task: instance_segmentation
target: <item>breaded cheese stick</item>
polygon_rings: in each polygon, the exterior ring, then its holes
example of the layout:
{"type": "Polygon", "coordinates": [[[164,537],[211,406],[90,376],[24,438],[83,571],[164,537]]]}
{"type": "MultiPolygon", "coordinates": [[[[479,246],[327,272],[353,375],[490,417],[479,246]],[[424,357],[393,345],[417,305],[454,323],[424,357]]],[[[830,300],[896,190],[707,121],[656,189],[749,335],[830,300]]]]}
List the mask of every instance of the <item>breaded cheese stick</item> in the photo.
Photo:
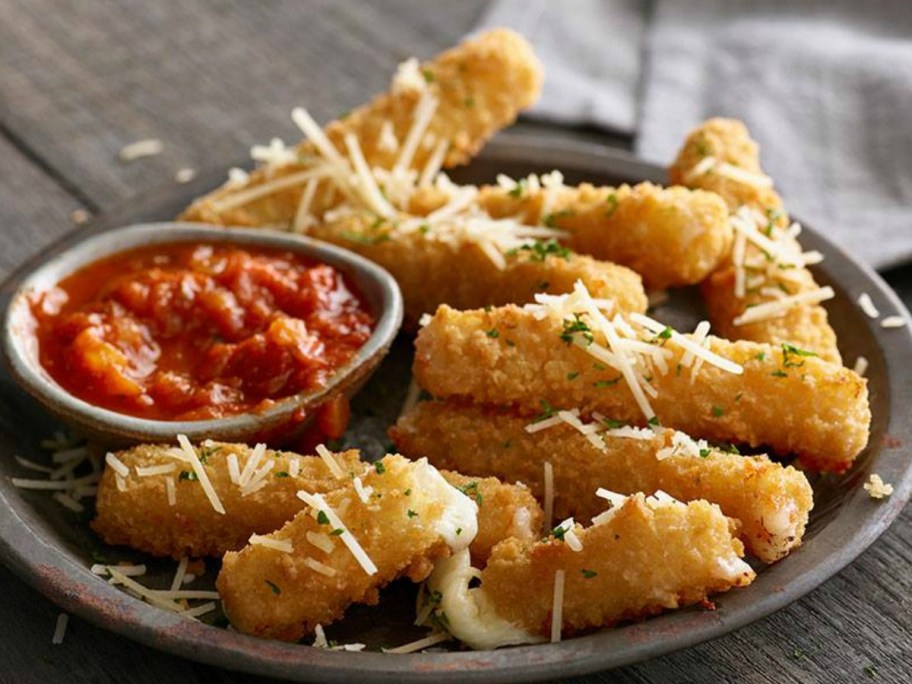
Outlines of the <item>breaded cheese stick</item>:
{"type": "Polygon", "coordinates": [[[465,475],[450,469],[440,471],[447,481],[475,501],[478,507],[478,532],[469,548],[473,564],[477,567],[484,567],[492,550],[499,542],[512,537],[524,540],[536,539],[540,536],[543,519],[543,511],[528,487],[522,483],[511,484],[492,477],[481,477],[465,475]]]}
{"type": "Polygon", "coordinates": [[[531,225],[546,225],[568,232],[568,237],[561,241],[577,252],[629,267],[640,274],[650,290],[698,283],[718,267],[731,249],[732,232],[725,203],[713,193],[679,187],[664,188],[647,182],[635,186],[597,187],[590,184],[532,189],[526,181],[520,181],[512,188],[492,186],[481,189],[479,205],[495,218],[516,217],[531,225]]]}
{"type": "Polygon", "coordinates": [[[622,498],[591,527],[569,526],[562,538],[529,542],[510,538],[497,546],[480,576],[481,586],[469,589],[469,582],[479,574],[469,566],[467,554],[457,554],[439,563],[427,584],[430,594],[440,599],[434,611],[445,616],[452,634],[474,649],[491,649],[510,644],[532,643],[597,627],[610,626],[624,621],[641,619],[665,610],[697,603],[714,594],[750,584],[756,573],[742,560],[742,543],[732,536],[733,523],[716,506],[701,500],[685,504],[664,496],[647,498],[639,494],[622,498]]]}
{"type": "MultiPolygon", "coordinates": [[[[432,61],[419,65],[413,61],[404,64],[394,80],[391,90],[326,127],[324,133],[334,147],[344,155],[346,133],[355,135],[369,168],[391,169],[403,160],[405,168],[421,170],[431,159],[441,141],[446,145],[442,162],[445,168],[466,163],[495,132],[514,121],[519,111],[531,105],[539,95],[543,72],[528,42],[517,33],[504,29],[495,29],[484,33],[440,54],[432,61]],[[431,116],[418,140],[411,141],[409,134],[416,121],[427,117],[429,111],[431,116]],[[430,97],[437,106],[427,107],[430,97]]],[[[223,225],[256,226],[279,224],[287,225],[293,221],[308,180],[306,173],[317,150],[311,142],[303,142],[295,149],[298,159],[278,167],[270,166],[254,171],[246,180],[229,183],[198,199],[182,214],[182,219],[223,225]]],[[[332,206],[337,193],[325,197],[325,185],[316,191],[314,203],[323,210],[332,206]]]]}
{"type": "Polygon", "coordinates": [[[787,257],[784,261],[771,251],[762,247],[764,237],[786,254],[801,254],[801,248],[789,229],[789,221],[781,199],[760,166],[758,147],[741,121],[717,118],[709,120],[690,133],[669,172],[671,182],[715,192],[725,200],[733,213],[740,212],[746,234],[760,233],[760,243],[743,238],[739,248],[737,237],[731,259],[704,282],[702,290],[712,322],[723,337],[778,344],[787,343],[817,352],[823,359],[841,363],[835,332],[829,324],[826,310],[819,303],[824,294],[801,259],[787,257]],[[775,312],[775,316],[749,322],[740,322],[740,317],[757,305],[774,303],[784,299],[793,305],[775,312]],[[802,303],[800,297],[811,297],[802,303]]]}
{"type": "Polygon", "coordinates": [[[310,506],[277,531],[235,553],[226,553],[217,583],[225,611],[233,626],[241,632],[293,642],[312,632],[318,624],[324,625],[338,620],[351,603],[377,604],[379,589],[400,576],[422,581],[431,572],[434,561],[467,548],[476,533],[477,504],[448,483],[425,459],[415,462],[390,454],[372,467],[363,480],[361,492],[351,486],[331,492],[324,497],[303,493],[310,506]]]}
{"type": "Polygon", "coordinates": [[[361,474],[368,466],[359,460],[359,453],[353,450],[333,455],[342,476],[336,477],[321,458],[226,443],[206,442],[195,450],[218,502],[209,497],[185,450],[163,445],[142,445],[114,454],[114,464],[105,468],[97,491],[96,516],[91,526],[108,544],[123,545],[157,556],[183,557],[220,556],[225,552],[242,548],[253,533],[263,534],[275,531],[296,514],[304,505],[294,494],[300,489],[324,494],[349,485],[351,476],[361,474]]]}
{"type": "Polygon", "coordinates": [[[570,253],[553,243],[538,243],[530,248],[510,250],[502,256],[502,264],[497,264],[478,241],[449,234],[438,235],[434,230],[392,234],[390,224],[378,225],[374,218],[350,216],[332,223],[315,226],[310,233],[313,237],[334,243],[356,252],[386,268],[396,279],[403,293],[407,324],[413,327],[423,314],[435,311],[444,302],[458,308],[477,308],[532,301],[536,293],[560,294],[571,291],[576,280],[584,282],[594,296],[614,300],[618,310],[644,312],[648,304],[640,276],[629,268],[570,253]]]}
{"type": "Polygon", "coordinates": [[[553,510],[556,520],[572,517],[586,521],[604,510],[604,502],[593,494],[597,485],[622,494],[663,491],[682,501],[702,499],[719,505],[724,514],[740,522],[740,537],[748,551],[764,562],[775,562],[800,544],[813,502],[813,491],[803,472],[771,461],[765,456],[743,456],[715,449],[671,429],[648,430],[599,424],[589,437],[556,416],[552,421],[533,423],[508,411],[490,407],[458,405],[452,402],[424,401],[400,418],[390,434],[400,452],[408,457],[427,456],[434,466],[494,476],[504,481],[525,483],[540,501],[545,497],[544,464],[550,463],[553,475],[553,510]]]}
{"type": "MultiPolygon", "coordinates": [[[[708,362],[699,369],[686,363],[689,352],[682,344],[693,343],[694,335],[679,335],[668,328],[652,338],[639,333],[638,340],[621,340],[612,348],[586,315],[561,318],[517,306],[460,312],[443,305],[418,334],[413,372],[419,385],[438,398],[464,398],[480,403],[513,406],[529,416],[546,407],[577,408],[585,415],[598,411],[610,418],[638,425],[646,424],[645,401],[661,425],[678,429],[694,437],[767,446],[777,453],[798,455],[807,467],[838,472],[846,469],[867,443],[871,418],[866,380],[852,371],[792,347],[707,337],[701,345],[718,359],[741,367],[739,375],[708,362]],[[632,343],[645,352],[634,360],[640,369],[626,374],[617,358],[628,358],[632,343]],[[664,366],[650,367],[645,359],[660,357],[664,366]],[[631,387],[627,376],[638,379],[631,387]]],[[[620,324],[613,334],[621,336],[620,324]]]]}

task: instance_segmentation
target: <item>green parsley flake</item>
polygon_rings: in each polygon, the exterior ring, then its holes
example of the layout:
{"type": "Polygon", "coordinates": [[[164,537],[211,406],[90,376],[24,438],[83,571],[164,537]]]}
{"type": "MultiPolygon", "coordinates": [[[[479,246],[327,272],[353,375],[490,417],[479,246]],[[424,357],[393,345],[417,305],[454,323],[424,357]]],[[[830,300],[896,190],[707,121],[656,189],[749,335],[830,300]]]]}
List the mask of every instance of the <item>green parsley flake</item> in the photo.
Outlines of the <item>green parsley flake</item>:
{"type": "Polygon", "coordinates": [[[465,495],[475,500],[479,507],[483,504],[483,497],[478,488],[478,482],[473,481],[465,485],[456,488],[465,495]]]}
{"type": "Polygon", "coordinates": [[[408,508],[407,513],[408,518],[418,517],[418,513],[413,510],[409,509],[408,508]]]}
{"type": "Polygon", "coordinates": [[[196,473],[192,471],[181,471],[179,474],[179,480],[196,481],[199,479],[196,473]]]}
{"type": "Polygon", "coordinates": [[[778,369],[774,371],[769,375],[776,377],[788,377],[788,374],[782,370],[778,369]]]}
{"type": "Polygon", "coordinates": [[[327,515],[323,510],[318,511],[316,521],[321,525],[325,525],[331,523],[327,515]]]}
{"type": "Polygon", "coordinates": [[[707,448],[701,448],[699,451],[699,455],[701,458],[705,458],[709,456],[711,452],[711,449],[707,448]]]}
{"type": "Polygon", "coordinates": [[[712,408],[712,413],[714,417],[722,417],[724,414],[724,410],[723,408],[719,406],[713,405],[712,408]]]}
{"type": "Polygon", "coordinates": [[[341,528],[334,528],[329,534],[332,536],[340,536],[345,533],[344,532],[345,530],[341,528]]]}
{"type": "Polygon", "coordinates": [[[582,569],[581,572],[584,578],[586,579],[590,579],[596,577],[598,573],[592,570],[586,569],[582,569]]]}
{"type": "Polygon", "coordinates": [[[489,329],[491,330],[486,330],[485,333],[488,337],[494,339],[498,338],[500,334],[498,330],[496,329],[489,329]]]}
{"type": "Polygon", "coordinates": [[[537,240],[531,244],[524,245],[516,250],[516,254],[520,251],[529,252],[529,261],[534,262],[543,262],[550,256],[554,256],[569,261],[570,257],[573,253],[570,249],[562,245],[552,238],[548,240],[537,240]]]}
{"type": "Polygon", "coordinates": [[[543,219],[544,226],[554,229],[558,227],[557,222],[560,219],[569,217],[574,215],[574,211],[570,209],[565,209],[557,212],[546,214],[543,219]]]}
{"type": "Polygon", "coordinates": [[[567,373],[566,378],[571,381],[579,377],[580,373],[580,372],[576,371],[572,371],[572,372],[567,373]]]}
{"type": "Polygon", "coordinates": [[[660,426],[660,424],[658,416],[654,416],[647,421],[647,422],[649,426],[660,426]]]}
{"type": "Polygon", "coordinates": [[[587,346],[594,342],[594,336],[590,327],[586,322],[582,320],[582,314],[578,313],[573,313],[573,319],[568,318],[564,319],[562,332],[560,334],[560,339],[569,345],[573,343],[576,335],[581,335],[586,342],[587,346]]]}
{"type": "Polygon", "coordinates": [[[267,579],[263,581],[268,585],[274,595],[280,595],[282,592],[281,588],[277,584],[267,579]]]}
{"type": "Polygon", "coordinates": [[[605,211],[605,216],[611,216],[617,209],[619,202],[616,193],[610,193],[606,199],[608,207],[605,211]]]}
{"type": "Polygon", "coordinates": [[[289,477],[289,473],[285,471],[280,471],[276,473],[275,472],[275,477],[278,478],[285,478],[289,477]]]}
{"type": "Polygon", "coordinates": [[[386,471],[384,464],[380,461],[378,461],[374,463],[374,466],[375,470],[378,474],[382,474],[386,471]]]}
{"type": "Polygon", "coordinates": [[[593,387],[598,388],[603,388],[613,386],[618,384],[621,379],[621,376],[619,376],[612,380],[601,380],[593,382],[593,387]]]}
{"type": "Polygon", "coordinates": [[[798,348],[790,344],[782,343],[783,365],[785,367],[798,367],[803,366],[805,362],[802,360],[796,361],[794,357],[802,358],[803,357],[814,357],[818,355],[816,353],[798,348]]]}

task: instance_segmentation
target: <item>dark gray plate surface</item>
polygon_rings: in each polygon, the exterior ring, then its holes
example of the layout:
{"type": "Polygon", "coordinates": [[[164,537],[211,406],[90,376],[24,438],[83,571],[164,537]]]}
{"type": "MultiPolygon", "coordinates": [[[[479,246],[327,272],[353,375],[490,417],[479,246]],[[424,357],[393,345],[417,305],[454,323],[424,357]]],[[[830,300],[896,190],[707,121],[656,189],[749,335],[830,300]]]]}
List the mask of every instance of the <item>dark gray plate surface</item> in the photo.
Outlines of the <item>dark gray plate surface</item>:
{"type": "MultiPolygon", "coordinates": [[[[838,298],[826,303],[848,366],[861,354],[868,358],[873,421],[870,445],[847,474],[812,478],[816,503],[803,547],[773,567],[760,568],[754,585],[718,597],[716,611],[688,610],[674,612],[640,623],[566,640],[560,644],[506,649],[493,652],[447,652],[406,655],[336,652],[257,639],[162,612],[125,594],[92,575],[88,568],[101,555],[105,561],[141,559],[137,553],[103,547],[88,529],[86,518],[62,509],[46,494],[17,490],[8,478],[30,476],[12,458],[13,453],[42,462],[48,458],[37,444],[58,427],[0,370],[0,559],[63,609],[150,646],[226,668],[297,680],[360,681],[435,681],[450,673],[463,681],[520,681],[578,674],[627,664],[683,648],[734,630],[782,607],[813,589],[853,560],[885,530],[912,494],[909,439],[912,432],[912,339],[909,328],[885,330],[860,312],[854,303],[861,292],[868,292],[883,315],[908,315],[898,299],[872,270],[856,262],[813,230],[804,231],[804,248],[820,250],[827,258],[815,271],[820,282],[834,286],[838,298]],[[891,498],[872,501],[861,485],[873,471],[895,486],[891,498]]],[[[514,176],[560,168],[569,182],[588,181],[599,184],[665,179],[663,170],[603,148],[501,136],[471,166],[454,175],[460,180],[491,181],[498,172],[514,176]]],[[[385,429],[395,419],[408,385],[411,340],[402,338],[355,403],[355,416],[346,443],[360,446],[371,457],[381,454],[386,444],[385,429]]],[[[327,631],[331,639],[366,642],[371,648],[397,645],[424,635],[410,625],[415,589],[401,582],[386,590],[380,608],[354,607],[343,622],[327,631]]],[[[125,225],[172,218],[193,198],[221,181],[220,174],[147,196],[78,230],[40,256],[45,259],[82,237],[125,225]]],[[[681,327],[693,326],[702,311],[693,292],[681,291],[659,309],[656,316],[681,327]]],[[[175,567],[172,562],[152,562],[145,583],[166,585],[175,567]]],[[[218,567],[211,562],[198,586],[212,585],[218,567]]],[[[0,290],[0,306],[5,308],[16,274],[0,290]]]]}

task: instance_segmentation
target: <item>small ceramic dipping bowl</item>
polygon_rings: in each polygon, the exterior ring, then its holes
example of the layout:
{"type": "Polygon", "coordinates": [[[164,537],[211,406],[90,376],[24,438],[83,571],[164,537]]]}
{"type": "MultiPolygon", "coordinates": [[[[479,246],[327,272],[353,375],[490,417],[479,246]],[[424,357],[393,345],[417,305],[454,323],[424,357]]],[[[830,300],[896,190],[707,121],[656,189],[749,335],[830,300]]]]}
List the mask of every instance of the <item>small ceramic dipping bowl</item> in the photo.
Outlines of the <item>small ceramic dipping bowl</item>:
{"type": "Polygon", "coordinates": [[[177,434],[185,434],[193,441],[207,439],[248,442],[271,435],[289,435],[304,425],[317,407],[342,393],[350,397],[364,384],[386,354],[401,324],[403,313],[402,297],[396,282],[388,272],[371,262],[349,251],[301,236],[258,229],[229,229],[184,223],[152,223],[133,226],[99,234],[76,244],[24,276],[6,311],[2,343],[6,363],[13,378],[51,413],[83,434],[111,444],[173,441],[177,434]],[[296,394],[280,400],[265,410],[212,419],[187,421],[162,421],[129,416],[96,406],[72,395],[59,385],[40,364],[35,330],[37,324],[28,301],[36,294],[49,289],[71,274],[102,258],[139,247],[184,242],[225,243],[241,247],[283,249],[309,260],[328,264],[339,270],[361,295],[376,324],[371,336],[352,359],[338,369],[325,386],[316,391],[296,394]]]}

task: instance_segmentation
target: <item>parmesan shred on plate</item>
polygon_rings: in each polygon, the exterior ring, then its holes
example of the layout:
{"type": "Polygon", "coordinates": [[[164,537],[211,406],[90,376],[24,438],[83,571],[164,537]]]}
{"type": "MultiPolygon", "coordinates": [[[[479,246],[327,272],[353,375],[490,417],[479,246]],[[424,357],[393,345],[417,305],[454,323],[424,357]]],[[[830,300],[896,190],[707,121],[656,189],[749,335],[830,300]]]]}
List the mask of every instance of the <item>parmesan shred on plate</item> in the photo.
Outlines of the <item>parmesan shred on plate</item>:
{"type": "Polygon", "coordinates": [[[894,490],[892,485],[884,482],[879,474],[873,473],[869,476],[869,480],[863,486],[872,499],[882,499],[891,495],[894,490]]]}

